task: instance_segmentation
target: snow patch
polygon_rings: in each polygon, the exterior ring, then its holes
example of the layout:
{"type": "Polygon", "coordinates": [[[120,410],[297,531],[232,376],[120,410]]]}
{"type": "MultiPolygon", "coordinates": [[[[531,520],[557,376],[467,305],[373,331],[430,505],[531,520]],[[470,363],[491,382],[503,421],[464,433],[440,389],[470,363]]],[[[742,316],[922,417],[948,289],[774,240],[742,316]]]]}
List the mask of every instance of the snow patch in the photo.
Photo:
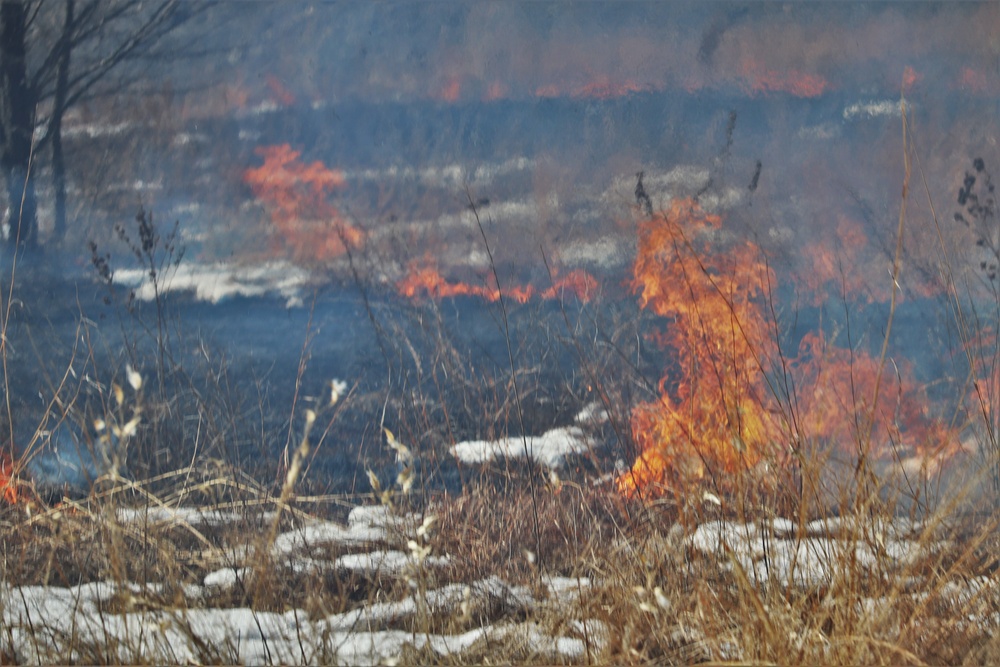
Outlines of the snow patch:
{"type": "Polygon", "coordinates": [[[407,568],[412,568],[421,564],[432,567],[444,567],[450,564],[450,559],[446,556],[429,556],[419,562],[412,554],[390,550],[388,551],[378,551],[350,554],[338,557],[335,562],[337,568],[368,574],[387,574],[402,575],[407,568]]]}
{"type": "Polygon", "coordinates": [[[901,114],[901,104],[899,100],[884,100],[882,101],[875,101],[854,103],[846,107],[843,112],[843,119],[848,120],[859,118],[892,117],[899,117],[901,114]]]}
{"type": "Polygon", "coordinates": [[[522,458],[526,455],[539,463],[552,469],[560,467],[568,455],[583,452],[589,450],[589,443],[582,429],[574,426],[553,429],[540,436],[511,437],[493,441],[467,441],[458,443],[451,448],[452,453],[462,462],[470,464],[480,464],[500,458],[522,458]]]}
{"type": "Polygon", "coordinates": [[[730,568],[735,561],[753,582],[771,581],[804,586],[815,586],[832,581],[847,562],[864,568],[873,568],[880,563],[895,566],[909,565],[940,547],[939,543],[927,543],[904,536],[913,533],[914,527],[907,522],[869,525],[863,533],[851,532],[848,520],[834,518],[810,523],[797,535],[797,525],[787,519],[777,518],[769,522],[739,523],[721,520],[704,523],[685,539],[688,546],[707,555],[716,556],[730,568]]]}
{"type": "MultiPolygon", "coordinates": [[[[307,272],[287,262],[276,261],[250,266],[237,266],[224,263],[205,265],[182,263],[173,270],[161,275],[159,289],[161,293],[178,291],[194,292],[195,298],[213,303],[236,296],[251,297],[278,294],[285,298],[290,306],[301,302],[300,292],[310,278],[307,272]]],[[[146,301],[153,301],[156,297],[156,291],[148,275],[148,269],[119,269],[114,272],[114,282],[134,289],[137,298],[146,301]]]]}
{"type": "Polygon", "coordinates": [[[588,451],[591,446],[591,441],[581,427],[604,423],[608,418],[608,414],[599,403],[593,402],[584,407],[574,418],[576,426],[554,428],[539,436],[511,437],[493,441],[466,441],[455,444],[451,449],[452,454],[464,463],[481,464],[500,458],[523,458],[527,452],[528,457],[551,469],[556,469],[563,465],[567,456],[588,451]]]}
{"type": "Polygon", "coordinates": [[[622,265],[629,261],[628,245],[626,241],[612,237],[605,237],[592,241],[575,241],[567,244],[558,250],[558,259],[564,265],[573,265],[588,264],[607,269],[622,265]]]}

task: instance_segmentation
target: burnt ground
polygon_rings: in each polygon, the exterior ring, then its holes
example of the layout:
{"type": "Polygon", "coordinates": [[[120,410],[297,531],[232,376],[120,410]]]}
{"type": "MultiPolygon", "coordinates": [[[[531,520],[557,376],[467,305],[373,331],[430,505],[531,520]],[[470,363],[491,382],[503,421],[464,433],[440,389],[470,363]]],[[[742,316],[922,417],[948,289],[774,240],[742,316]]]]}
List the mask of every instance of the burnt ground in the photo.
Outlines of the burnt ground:
{"type": "MultiPolygon", "coordinates": [[[[612,406],[612,422],[595,435],[600,446],[594,456],[571,462],[569,474],[604,473],[633,458],[627,418],[632,405],[655,395],[660,375],[671,370],[671,357],[648,337],[651,331],[669,324],[639,310],[634,298],[616,295],[590,303],[542,301],[506,304],[509,352],[502,308],[473,297],[417,302],[377,289],[341,284],[316,287],[301,307],[288,308],[282,297],[232,297],[212,305],[185,293],[169,293],[159,305],[129,300],[128,291],[83,274],[75,280],[32,268],[17,273],[9,319],[6,373],[17,449],[28,447],[36,431],[58,431],[58,418],[66,414],[79,441],[94,447],[93,420],[121,413],[113,400],[112,381],[127,389],[126,363],[143,374],[143,428],[128,460],[131,474],[147,476],[183,467],[198,453],[236,464],[264,483],[274,479],[287,446],[295,449],[306,408],[319,411],[306,487],[318,492],[367,493],[369,468],[391,483],[398,468],[379,427],[388,427],[417,451],[422,483],[429,489],[455,488],[485,471],[459,468],[447,449],[457,441],[540,433],[572,422],[578,411],[593,400],[612,406]],[[346,382],[348,395],[334,410],[326,407],[332,378],[346,382]],[[510,374],[511,357],[516,371],[518,404],[510,374]]],[[[896,314],[892,363],[912,363],[933,404],[948,401],[963,376],[961,358],[946,353],[955,343],[939,300],[903,300],[896,314]]],[[[820,328],[837,335],[840,343],[876,350],[885,329],[885,305],[874,307],[789,308],[779,313],[786,351],[792,356],[803,333],[820,328]]],[[[485,469],[486,476],[510,474],[509,464],[498,463],[485,469]]],[[[59,485],[60,479],[34,480],[43,486],[59,485]]]]}
{"type": "MultiPolygon", "coordinates": [[[[501,307],[471,297],[437,302],[408,302],[392,294],[342,285],[317,288],[302,307],[288,308],[280,297],[233,297],[216,304],[196,301],[190,294],[174,293],[164,296],[159,317],[155,303],[129,302],[127,290],[115,290],[87,275],[75,280],[27,269],[17,273],[8,328],[9,354],[6,368],[17,449],[23,449],[39,427],[53,431],[59,416],[66,414],[79,440],[97,438],[89,424],[96,418],[117,414],[111,382],[127,389],[126,363],[143,374],[144,429],[138,440],[169,454],[130,453],[130,472],[153,474],[183,465],[198,441],[211,446],[205,432],[216,429],[217,451],[204,452],[234,462],[265,481],[274,473],[287,442],[296,443],[305,409],[320,410],[322,430],[314,429],[313,485],[323,492],[369,492],[365,467],[393,476],[397,468],[379,427],[384,424],[422,453],[424,481],[435,488],[454,487],[477,471],[459,471],[446,450],[455,441],[540,433],[570,423],[583,405],[600,398],[594,383],[642,395],[642,386],[654,387],[663,353],[635,335],[643,320],[634,304],[537,302],[507,304],[510,354],[501,307]],[[335,410],[323,411],[332,378],[347,382],[348,395],[335,410]],[[520,416],[510,381],[511,356],[516,370],[520,416]],[[163,349],[162,386],[157,374],[163,349]]],[[[628,458],[619,442],[599,453],[609,470],[615,458],[628,458]]],[[[593,471],[595,461],[581,462],[593,471]]]]}

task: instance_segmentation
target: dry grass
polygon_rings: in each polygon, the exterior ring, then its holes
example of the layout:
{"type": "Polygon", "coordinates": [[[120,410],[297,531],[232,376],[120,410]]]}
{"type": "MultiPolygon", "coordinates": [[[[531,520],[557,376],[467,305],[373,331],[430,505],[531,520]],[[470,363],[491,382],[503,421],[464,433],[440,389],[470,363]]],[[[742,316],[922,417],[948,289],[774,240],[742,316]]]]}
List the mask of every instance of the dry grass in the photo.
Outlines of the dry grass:
{"type": "MultiPolygon", "coordinates": [[[[675,507],[627,505],[613,488],[568,484],[540,493],[538,507],[544,552],[535,555],[527,491],[509,492],[478,484],[455,496],[434,496],[423,510],[438,519],[428,544],[432,553],[450,556],[447,567],[365,574],[331,566],[338,556],[384,547],[406,550],[407,527],[372,543],[352,546],[320,542],[262,560],[260,554],[275,520],[282,532],[322,516],[344,518],[338,498],[316,503],[287,492],[277,497],[236,479],[189,470],[175,480],[201,476],[202,484],[228,488],[229,501],[200,507],[205,514],[236,511],[232,519],[212,526],[190,518],[143,520],[142,508],[177,507],[176,499],[198,495],[179,486],[171,498],[152,495],[146,483],[132,482],[53,509],[26,505],[5,508],[4,580],[10,584],[67,587],[96,581],[113,584],[100,612],[109,615],[167,610],[182,617],[196,609],[247,608],[259,613],[301,609],[304,618],[317,619],[495,576],[532,592],[534,602],[521,603],[500,597],[387,619],[374,629],[459,634],[480,627],[529,621],[543,634],[584,639],[586,652],[569,661],[599,664],[722,662],[814,664],[984,663],[997,658],[996,517],[946,510],[932,516],[907,536],[915,557],[902,559],[893,550],[886,527],[896,518],[879,510],[832,526],[824,536],[825,570],[804,582],[778,574],[786,545],[820,544],[815,533],[795,526],[760,531],[751,572],[736,541],[706,552],[693,538],[700,525],[727,517],[731,526],[769,525],[766,506],[749,518],[707,502],[698,519],[685,527],[675,507]],[[192,597],[188,587],[202,584],[206,575],[228,567],[241,572],[236,585],[192,597]],[[558,598],[545,582],[558,574],[577,584],[576,595],[558,598]],[[329,566],[311,571],[296,567],[304,556],[329,566]],[[136,519],[123,519],[121,507],[139,508],[136,519]],[[867,547],[872,557],[858,558],[859,545],[867,547]]],[[[399,656],[403,663],[473,664],[492,661],[551,662],[555,657],[513,634],[494,642],[479,642],[457,653],[441,655],[414,643],[399,656]]],[[[47,654],[47,659],[117,662],[120,649],[70,642],[72,653],[47,654]]],[[[212,662],[232,658],[234,646],[203,645],[198,659],[212,662]]],[[[160,662],[170,656],[143,654],[125,651],[129,662],[160,662]]],[[[7,659],[26,660],[11,640],[5,642],[7,659]]],[[[30,627],[40,645],[49,642],[43,628],[30,627]]],[[[8,591],[2,604],[16,609],[20,601],[8,591]]],[[[193,642],[201,636],[201,627],[187,628],[193,642]]]]}

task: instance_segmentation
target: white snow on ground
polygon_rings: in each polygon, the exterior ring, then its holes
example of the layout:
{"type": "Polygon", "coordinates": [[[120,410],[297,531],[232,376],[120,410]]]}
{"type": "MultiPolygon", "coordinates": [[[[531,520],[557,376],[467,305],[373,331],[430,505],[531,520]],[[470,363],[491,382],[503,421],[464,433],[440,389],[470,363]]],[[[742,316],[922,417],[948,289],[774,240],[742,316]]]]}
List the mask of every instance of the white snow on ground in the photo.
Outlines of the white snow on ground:
{"type": "MultiPolygon", "coordinates": [[[[244,515],[237,512],[189,507],[170,507],[165,505],[161,506],[140,508],[120,507],[116,509],[117,518],[123,522],[136,523],[140,522],[165,526],[185,524],[196,524],[216,526],[230,524],[235,522],[244,515]]],[[[269,519],[268,514],[264,514],[264,520],[269,519]]]]}
{"type": "Polygon", "coordinates": [[[763,583],[771,580],[805,586],[813,586],[830,581],[846,562],[854,562],[863,568],[873,567],[879,559],[891,565],[904,566],[929,553],[929,549],[939,549],[943,544],[916,540],[916,527],[901,519],[895,523],[868,525],[863,532],[857,531],[845,520],[834,518],[811,522],[799,534],[796,524],[786,519],[778,518],[773,521],[741,524],[727,521],[712,521],[700,525],[686,540],[689,546],[708,555],[716,555],[724,561],[733,558],[753,581],[763,583]]]}
{"type": "MultiPolygon", "coordinates": [[[[696,195],[703,210],[710,212],[717,212],[731,209],[745,202],[749,194],[745,187],[727,187],[720,190],[710,188],[712,178],[710,170],[702,167],[682,165],[665,172],[661,171],[644,171],[643,182],[644,188],[650,198],[653,211],[667,210],[675,197],[688,197],[696,195]]],[[[624,175],[615,179],[612,183],[599,197],[598,201],[606,205],[634,205],[637,180],[635,175],[624,175]]]]}
{"type": "Polygon", "coordinates": [[[846,107],[843,112],[843,119],[848,120],[856,118],[897,117],[901,116],[901,104],[899,100],[886,100],[854,103],[846,107]]]}
{"type": "Polygon", "coordinates": [[[481,165],[473,169],[459,164],[452,164],[439,167],[399,167],[393,166],[386,169],[348,170],[343,173],[347,180],[371,181],[383,183],[393,180],[414,180],[430,186],[457,188],[463,189],[467,186],[481,187],[491,184],[496,178],[533,169],[536,163],[533,159],[522,157],[507,160],[503,162],[481,165]]]}
{"type": "MultiPolygon", "coordinates": [[[[526,455],[552,470],[563,466],[566,456],[588,451],[592,443],[581,426],[569,426],[552,429],[540,436],[510,437],[492,441],[466,441],[455,444],[451,449],[452,454],[461,461],[468,464],[480,464],[501,458],[522,458],[526,455]]],[[[606,421],[607,413],[598,404],[594,403],[583,408],[575,419],[576,424],[585,425],[606,421]]]]}
{"type": "MultiPolygon", "coordinates": [[[[47,663],[55,661],[195,662],[376,665],[397,661],[407,645],[442,655],[462,653],[478,643],[496,643],[552,661],[583,660],[589,651],[599,653],[611,638],[608,628],[598,620],[572,616],[584,596],[601,582],[585,578],[542,576],[535,587],[512,586],[494,575],[468,583],[451,583],[424,590],[412,585],[410,595],[397,600],[369,599],[355,608],[320,616],[295,608],[280,613],[238,608],[205,608],[214,594],[255,577],[253,567],[237,562],[251,557],[249,550],[231,566],[208,574],[201,585],[183,585],[179,603],[165,608],[155,599],[166,587],[101,581],[68,588],[0,585],[0,623],[4,629],[4,644],[20,662],[47,663]],[[398,629],[418,627],[432,619],[522,618],[536,609],[567,617],[554,634],[533,621],[500,620],[462,631],[426,633],[398,629]]],[[[918,538],[925,526],[902,519],[883,523],[836,517],[800,525],[784,518],[752,523],[711,520],[684,537],[687,546],[727,564],[738,563],[753,581],[812,586],[829,580],[844,554],[853,551],[861,568],[879,559],[904,564],[944,543],[918,538]]],[[[409,577],[421,567],[446,567],[451,558],[392,549],[414,535],[423,523],[420,516],[394,514],[385,506],[353,507],[346,525],[315,519],[278,536],[272,554],[293,570],[321,568],[356,571],[362,576],[409,577]],[[361,550],[324,561],[314,555],[317,545],[361,550]]],[[[942,603],[962,605],[981,600],[982,613],[956,623],[998,625],[996,581],[982,578],[946,584],[938,593],[942,603]]],[[[117,513],[121,521],[215,523],[235,515],[184,508],[146,510],[117,513]]],[[[601,418],[601,408],[595,404],[581,411],[580,420],[601,418]]]]}
{"type": "Polygon", "coordinates": [[[214,588],[228,589],[236,585],[240,581],[246,580],[250,575],[251,572],[249,568],[226,568],[211,572],[204,578],[203,583],[204,587],[209,589],[214,588]]]}
{"type": "Polygon", "coordinates": [[[527,455],[546,467],[554,469],[560,467],[567,455],[588,450],[588,442],[582,429],[574,426],[553,429],[540,436],[511,437],[493,441],[467,441],[458,443],[451,448],[452,453],[462,462],[470,464],[479,464],[500,458],[521,458],[527,455]]]}
{"type": "MultiPolygon", "coordinates": [[[[468,584],[450,584],[395,601],[370,601],[355,609],[316,619],[300,608],[278,613],[239,608],[191,608],[165,609],[154,601],[146,602],[147,594],[157,594],[162,587],[97,582],[69,588],[3,585],[0,589],[0,619],[7,630],[5,642],[22,662],[47,663],[59,659],[90,663],[95,657],[79,647],[97,647],[103,659],[124,662],[149,661],[179,663],[213,661],[250,664],[308,664],[336,662],[355,665],[374,665],[397,660],[405,646],[426,647],[439,654],[460,653],[478,642],[506,641],[540,656],[557,660],[581,658],[586,650],[585,635],[595,649],[608,635],[597,620],[569,624],[558,637],[545,633],[532,622],[498,622],[455,634],[426,634],[389,628],[393,625],[412,627],[422,618],[474,613],[474,609],[527,609],[541,605],[565,605],[589,587],[588,579],[552,577],[542,579],[543,601],[538,601],[526,587],[511,587],[495,576],[468,584]]],[[[285,552],[294,570],[314,561],[292,551],[319,542],[354,546],[367,539],[386,540],[394,531],[415,525],[416,517],[396,517],[382,507],[357,507],[351,513],[347,527],[318,521],[302,529],[283,534],[274,552],[285,552]]],[[[253,576],[251,567],[233,567],[215,571],[204,578],[204,587],[189,584],[182,589],[188,607],[195,607],[212,592],[253,576]]],[[[363,570],[386,567],[392,573],[417,566],[412,555],[396,551],[378,550],[337,559],[336,566],[359,564],[363,570]]],[[[171,521],[180,516],[216,521],[219,514],[175,509],[161,517],[171,521]]],[[[424,566],[446,564],[448,559],[429,557],[420,561],[424,566]]],[[[126,519],[139,519],[141,513],[121,514],[126,519]]]]}
{"type": "Polygon", "coordinates": [[[840,136],[842,132],[839,124],[831,123],[822,123],[814,126],[803,126],[797,131],[796,136],[801,139],[824,140],[829,140],[840,136]]]}
{"type": "MultiPolygon", "coordinates": [[[[343,555],[337,558],[335,564],[337,568],[371,574],[386,572],[401,573],[409,567],[416,567],[420,562],[413,554],[392,550],[343,555]]],[[[447,557],[431,556],[423,560],[423,565],[435,567],[442,567],[450,564],[451,560],[447,557]]]]}
{"type": "Polygon", "coordinates": [[[574,421],[578,424],[598,424],[607,422],[609,416],[606,410],[602,404],[596,401],[587,405],[575,416],[574,421]]]}
{"type": "MultiPolygon", "coordinates": [[[[301,291],[308,281],[309,273],[288,262],[275,261],[249,266],[239,266],[222,263],[199,265],[183,262],[174,269],[162,274],[158,288],[163,293],[174,291],[192,291],[197,299],[214,303],[235,296],[261,296],[271,294],[279,294],[287,300],[289,306],[301,304],[301,291]]],[[[137,298],[151,302],[156,296],[156,289],[148,276],[148,269],[119,269],[114,272],[113,278],[114,282],[134,289],[137,298]]]]}

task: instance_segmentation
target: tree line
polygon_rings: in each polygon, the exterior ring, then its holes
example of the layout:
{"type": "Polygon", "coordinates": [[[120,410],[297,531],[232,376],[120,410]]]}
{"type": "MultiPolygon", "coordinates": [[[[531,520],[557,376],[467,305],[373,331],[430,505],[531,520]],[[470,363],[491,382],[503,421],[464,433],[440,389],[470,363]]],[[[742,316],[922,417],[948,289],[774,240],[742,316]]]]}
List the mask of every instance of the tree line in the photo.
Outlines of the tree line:
{"type": "Polygon", "coordinates": [[[35,183],[39,158],[49,159],[53,187],[54,237],[59,239],[66,231],[66,157],[63,141],[63,123],[68,111],[82,103],[99,96],[128,89],[142,80],[140,64],[167,55],[156,52],[165,37],[207,10],[210,4],[170,0],[147,2],[139,0],[0,0],[0,168],[3,174],[7,205],[2,246],[9,252],[37,250],[39,243],[38,204],[35,183]]]}

